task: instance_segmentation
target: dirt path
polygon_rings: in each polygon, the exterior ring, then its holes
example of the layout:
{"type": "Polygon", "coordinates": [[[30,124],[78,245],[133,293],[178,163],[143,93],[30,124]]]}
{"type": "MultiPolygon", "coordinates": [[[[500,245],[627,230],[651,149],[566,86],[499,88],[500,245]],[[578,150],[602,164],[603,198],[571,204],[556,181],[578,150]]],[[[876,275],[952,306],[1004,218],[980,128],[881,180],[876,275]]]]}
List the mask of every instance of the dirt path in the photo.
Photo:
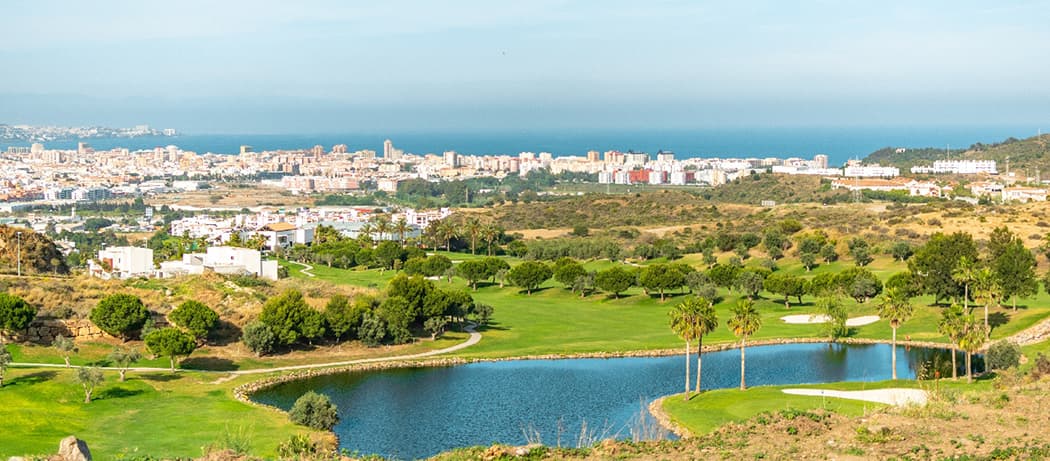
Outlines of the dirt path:
{"type": "Polygon", "coordinates": [[[300,273],[312,278],[316,276],[311,271],[314,267],[310,265],[303,263],[289,260],[288,262],[302,267],[300,270],[300,273]]]}

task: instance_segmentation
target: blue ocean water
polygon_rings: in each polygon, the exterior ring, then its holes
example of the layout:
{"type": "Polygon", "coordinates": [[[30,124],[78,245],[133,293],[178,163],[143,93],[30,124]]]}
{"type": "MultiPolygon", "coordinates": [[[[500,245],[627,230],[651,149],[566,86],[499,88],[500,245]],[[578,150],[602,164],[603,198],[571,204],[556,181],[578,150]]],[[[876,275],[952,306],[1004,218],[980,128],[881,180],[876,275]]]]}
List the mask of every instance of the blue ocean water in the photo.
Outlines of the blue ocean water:
{"type": "MultiPolygon", "coordinates": [[[[381,153],[384,139],[391,139],[397,148],[416,154],[433,153],[454,150],[462,154],[516,154],[520,152],[550,152],[556,156],[583,155],[589,150],[632,150],[654,153],[661,149],[675,152],[678,158],[703,157],[811,157],[816,154],[827,154],[832,164],[841,164],[854,157],[861,158],[882,147],[965,147],[977,142],[992,143],[1011,137],[1023,138],[1036,135],[1037,126],[941,126],[738,128],[688,130],[499,132],[273,134],[187,134],[174,137],[113,138],[86,139],[96,150],[123,147],[131,149],[146,149],[173,144],[185,150],[226,154],[238,153],[240,145],[252,145],[256,151],[308,148],[318,144],[329,148],[337,144],[347,144],[350,150],[371,149],[381,153]]],[[[76,148],[77,140],[44,143],[46,148],[76,148]]],[[[10,145],[25,146],[29,143],[0,143],[0,150],[10,145]]]]}

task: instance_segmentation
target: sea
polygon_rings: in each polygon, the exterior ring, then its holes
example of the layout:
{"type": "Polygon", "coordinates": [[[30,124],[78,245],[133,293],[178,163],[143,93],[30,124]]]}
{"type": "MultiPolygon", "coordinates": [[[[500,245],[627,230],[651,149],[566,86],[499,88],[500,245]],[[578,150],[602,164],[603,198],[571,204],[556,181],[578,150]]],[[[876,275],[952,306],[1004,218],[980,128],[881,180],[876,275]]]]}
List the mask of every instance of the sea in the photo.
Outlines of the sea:
{"type": "MultiPolygon", "coordinates": [[[[255,151],[300,149],[320,145],[328,149],[337,144],[346,144],[351,152],[362,149],[370,149],[382,153],[384,139],[390,139],[396,148],[415,154],[438,153],[451,150],[467,155],[516,154],[523,152],[551,152],[554,156],[585,155],[590,149],[604,152],[610,150],[647,152],[653,154],[661,150],[674,152],[678,158],[776,157],[780,158],[797,157],[810,158],[816,154],[827,154],[832,165],[840,165],[853,158],[863,158],[872,152],[885,147],[909,147],[964,148],[978,142],[987,144],[1001,141],[1009,137],[1026,138],[1037,134],[1037,126],[998,125],[994,126],[897,126],[709,128],[686,130],[632,130],[430,132],[282,134],[203,134],[189,133],[171,137],[99,138],[82,140],[97,150],[116,148],[145,149],[175,145],[184,150],[202,153],[237,154],[242,144],[252,146],[255,151]]],[[[43,143],[49,149],[75,149],[79,139],[43,143]]],[[[30,142],[0,142],[0,151],[10,146],[28,146],[30,142]]]]}

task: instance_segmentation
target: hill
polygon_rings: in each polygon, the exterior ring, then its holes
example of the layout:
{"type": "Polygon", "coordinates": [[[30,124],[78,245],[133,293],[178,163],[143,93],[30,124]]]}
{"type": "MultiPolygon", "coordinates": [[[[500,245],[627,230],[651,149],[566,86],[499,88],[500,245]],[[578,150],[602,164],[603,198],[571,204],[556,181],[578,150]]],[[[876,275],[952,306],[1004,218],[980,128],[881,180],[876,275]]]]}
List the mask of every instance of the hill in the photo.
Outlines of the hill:
{"type": "MultiPolygon", "coordinates": [[[[964,150],[951,149],[952,159],[993,160],[997,161],[1000,171],[1006,171],[1006,158],[1009,158],[1010,170],[1021,171],[1029,170],[1033,175],[1036,170],[1050,171],[1050,134],[1020,140],[1015,138],[1009,138],[1000,143],[990,144],[977,143],[964,150]]],[[[897,166],[906,169],[916,165],[924,165],[945,158],[945,149],[929,148],[908,149],[899,153],[891,146],[874,152],[863,159],[867,163],[877,163],[897,166]]]]}

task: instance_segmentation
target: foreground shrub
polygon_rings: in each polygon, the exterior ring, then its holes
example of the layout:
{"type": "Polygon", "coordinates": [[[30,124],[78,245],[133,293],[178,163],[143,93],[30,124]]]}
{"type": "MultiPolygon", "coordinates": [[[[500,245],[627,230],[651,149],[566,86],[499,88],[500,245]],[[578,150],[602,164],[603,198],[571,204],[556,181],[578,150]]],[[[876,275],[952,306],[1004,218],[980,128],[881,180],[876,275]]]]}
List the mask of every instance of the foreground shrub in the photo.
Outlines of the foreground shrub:
{"type": "Polygon", "coordinates": [[[276,337],[271,328],[267,324],[257,321],[248,324],[243,328],[242,335],[242,341],[246,347],[258,356],[262,356],[272,352],[276,341],[276,337]]]}
{"type": "Polygon", "coordinates": [[[1004,370],[1018,366],[1020,361],[1021,354],[1021,350],[1019,346],[1013,342],[1004,340],[995,343],[991,345],[985,357],[986,363],[990,370],[1004,370]]]}
{"type": "Polygon", "coordinates": [[[98,328],[111,335],[119,337],[123,340],[127,339],[130,333],[142,327],[149,316],[149,312],[138,297],[128,294],[118,293],[103,298],[91,312],[90,319],[98,328]]]}
{"type": "Polygon", "coordinates": [[[297,399],[293,406],[289,412],[289,416],[292,422],[305,426],[321,430],[330,430],[338,422],[337,407],[330,400],[327,396],[311,391],[309,391],[297,399]]]}

